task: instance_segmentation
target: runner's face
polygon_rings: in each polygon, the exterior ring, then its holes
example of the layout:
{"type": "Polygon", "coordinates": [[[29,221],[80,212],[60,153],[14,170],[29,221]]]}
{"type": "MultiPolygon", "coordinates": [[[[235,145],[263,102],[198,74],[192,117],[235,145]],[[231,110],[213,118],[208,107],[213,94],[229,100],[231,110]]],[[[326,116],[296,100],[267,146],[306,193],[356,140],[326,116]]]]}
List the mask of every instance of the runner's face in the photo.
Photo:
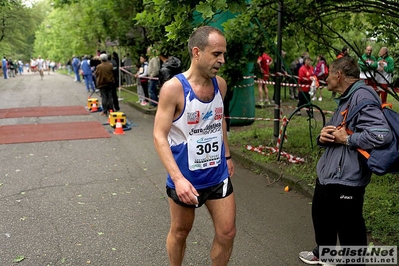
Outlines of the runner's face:
{"type": "Polygon", "coordinates": [[[199,67],[210,79],[216,76],[223,63],[225,63],[224,54],[226,51],[226,42],[225,38],[221,35],[215,32],[214,32],[209,35],[208,41],[208,45],[204,49],[204,51],[198,50],[200,62],[199,67]]]}

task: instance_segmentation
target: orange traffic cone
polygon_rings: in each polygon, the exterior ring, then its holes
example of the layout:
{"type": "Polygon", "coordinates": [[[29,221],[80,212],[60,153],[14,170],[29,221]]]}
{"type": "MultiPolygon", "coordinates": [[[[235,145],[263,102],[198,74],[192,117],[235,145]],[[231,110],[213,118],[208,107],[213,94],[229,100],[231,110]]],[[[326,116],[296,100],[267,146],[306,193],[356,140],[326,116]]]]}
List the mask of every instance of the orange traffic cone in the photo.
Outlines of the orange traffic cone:
{"type": "Polygon", "coordinates": [[[125,134],[124,130],[123,132],[122,124],[120,120],[121,119],[117,119],[116,125],[115,127],[114,134],[125,134]]]}
{"type": "Polygon", "coordinates": [[[113,111],[112,109],[111,109],[109,114],[107,123],[110,124],[110,119],[112,115],[113,111]]]}
{"type": "Polygon", "coordinates": [[[92,112],[97,112],[98,110],[98,108],[96,103],[95,101],[92,105],[91,113],[92,112]]]}

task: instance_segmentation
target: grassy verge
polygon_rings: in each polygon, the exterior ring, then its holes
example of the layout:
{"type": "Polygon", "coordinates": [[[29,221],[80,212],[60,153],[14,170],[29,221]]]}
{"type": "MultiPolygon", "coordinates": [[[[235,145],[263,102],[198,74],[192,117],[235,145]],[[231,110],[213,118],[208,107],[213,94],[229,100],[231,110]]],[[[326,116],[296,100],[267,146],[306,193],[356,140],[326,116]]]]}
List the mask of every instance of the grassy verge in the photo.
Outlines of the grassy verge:
{"type": "MultiPolygon", "coordinates": [[[[391,175],[379,176],[373,175],[372,180],[367,189],[364,206],[364,215],[369,232],[376,242],[382,243],[388,245],[397,245],[399,241],[399,175],[391,175]]],[[[281,157],[280,163],[285,165],[283,170],[304,180],[313,187],[316,177],[316,164],[323,151],[315,145],[315,139],[323,125],[322,126],[321,116],[315,113],[314,118],[309,120],[304,110],[301,116],[295,116],[289,121],[287,129],[287,136],[288,140],[283,145],[283,150],[295,156],[303,157],[307,163],[297,164],[287,164],[287,159],[281,157]]],[[[258,146],[259,145],[275,147],[275,140],[273,136],[273,127],[274,125],[272,121],[256,121],[250,125],[231,128],[231,133],[229,137],[229,145],[241,150],[245,155],[258,162],[263,163],[277,162],[277,158],[275,154],[267,156],[245,149],[246,145],[258,146]]],[[[337,104],[331,99],[331,93],[324,89],[322,102],[313,102],[323,110],[333,111],[337,104]]],[[[256,108],[255,113],[255,118],[273,118],[274,114],[274,106],[268,106],[264,108],[256,108]]],[[[282,98],[283,115],[289,116],[295,110],[287,106],[296,106],[296,101],[282,98]]],[[[393,99],[388,100],[394,104],[394,110],[399,111],[399,103],[393,99]]],[[[270,85],[269,89],[270,97],[273,95],[273,89],[270,85]]],[[[332,115],[326,115],[327,122],[332,115]]],[[[255,98],[257,98],[257,91],[255,88],[255,98]]],[[[267,153],[270,151],[263,150],[267,153]]]]}

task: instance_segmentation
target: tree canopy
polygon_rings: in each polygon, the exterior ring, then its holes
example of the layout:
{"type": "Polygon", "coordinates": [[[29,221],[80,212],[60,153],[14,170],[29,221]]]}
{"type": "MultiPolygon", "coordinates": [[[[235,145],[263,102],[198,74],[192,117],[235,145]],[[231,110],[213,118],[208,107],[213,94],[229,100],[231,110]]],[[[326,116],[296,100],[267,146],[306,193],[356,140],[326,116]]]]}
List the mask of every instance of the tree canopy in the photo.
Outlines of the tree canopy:
{"type": "Polygon", "coordinates": [[[254,62],[258,54],[266,50],[275,60],[280,53],[276,48],[278,7],[282,6],[282,49],[287,52],[284,62],[288,64],[306,50],[313,56],[323,53],[329,62],[334,59],[339,50],[344,46],[350,46],[352,56],[361,56],[366,45],[373,45],[375,55],[381,46],[387,46],[394,59],[399,58],[398,35],[399,2],[395,0],[360,1],[300,0],[271,1],[267,0],[204,0],[200,1],[182,0],[129,0],[42,0],[30,8],[23,6],[20,0],[0,0],[1,9],[0,14],[0,48],[7,54],[15,53],[14,47],[30,56],[39,54],[62,63],[73,55],[94,54],[97,49],[109,52],[114,51],[123,53],[130,52],[135,61],[138,61],[138,56],[146,51],[147,46],[152,45],[159,51],[179,57],[187,68],[189,61],[186,44],[193,29],[202,25],[216,25],[224,30],[228,45],[228,50],[223,74],[231,86],[237,84],[246,71],[249,62],[254,62]]]}

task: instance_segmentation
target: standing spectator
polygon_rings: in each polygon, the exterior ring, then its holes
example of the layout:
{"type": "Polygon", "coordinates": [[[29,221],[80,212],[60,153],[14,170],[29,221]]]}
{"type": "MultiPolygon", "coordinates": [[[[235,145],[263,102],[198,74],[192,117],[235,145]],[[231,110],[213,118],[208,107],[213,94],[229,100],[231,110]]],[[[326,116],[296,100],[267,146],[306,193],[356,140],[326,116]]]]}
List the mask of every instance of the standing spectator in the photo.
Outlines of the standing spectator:
{"type": "Polygon", "coordinates": [[[149,82],[149,91],[150,99],[153,100],[149,102],[151,108],[155,108],[157,106],[158,98],[158,79],[160,67],[160,59],[156,56],[153,55],[154,51],[152,51],[152,47],[148,47],[147,50],[147,54],[150,58],[148,68],[148,75],[150,79],[149,82]]]}
{"type": "Polygon", "coordinates": [[[262,77],[258,79],[258,86],[259,100],[258,105],[263,106],[266,104],[270,104],[270,102],[268,96],[268,90],[266,82],[269,80],[270,70],[270,66],[273,61],[271,57],[267,54],[264,52],[263,54],[259,56],[257,60],[257,64],[261,72],[262,77]],[[263,94],[263,90],[264,92],[264,97],[263,94]]]}
{"type": "MultiPolygon", "coordinates": [[[[304,59],[304,63],[299,70],[298,75],[298,85],[299,83],[298,92],[298,97],[299,101],[298,102],[297,107],[299,107],[310,102],[310,93],[309,95],[310,86],[312,82],[311,76],[313,75],[314,69],[311,65],[311,59],[309,56],[305,56],[304,59]]],[[[297,112],[297,116],[298,115],[302,114],[299,112],[297,112]]]]}
{"type": "Polygon", "coordinates": [[[354,59],[349,57],[343,57],[332,62],[327,80],[329,91],[335,91],[341,95],[338,106],[331,119],[321,131],[317,139],[317,144],[325,149],[317,165],[317,176],[312,205],[312,217],[317,247],[312,251],[304,251],[299,253],[299,259],[308,264],[323,264],[320,260],[319,246],[337,246],[337,236],[341,246],[359,246],[367,248],[367,233],[363,213],[363,206],[365,190],[370,180],[372,173],[368,167],[366,161],[356,149],[359,148],[367,150],[384,146],[392,140],[392,133],[386,120],[379,106],[367,105],[358,113],[357,117],[341,127],[345,110],[349,113],[355,109],[357,104],[364,101],[375,101],[377,96],[374,90],[359,79],[359,67],[354,59]],[[348,135],[347,130],[353,131],[353,135],[348,135]]]}
{"type": "Polygon", "coordinates": [[[300,58],[299,56],[296,73],[299,73],[299,69],[301,68],[304,63],[304,59],[307,55],[309,58],[309,53],[307,52],[303,52],[301,56],[300,58]]]}
{"type": "Polygon", "coordinates": [[[10,57],[8,61],[8,67],[9,73],[9,77],[14,77],[15,79],[15,66],[13,61],[11,57],[10,57]]]}
{"type": "Polygon", "coordinates": [[[113,67],[112,63],[108,62],[108,55],[104,53],[100,55],[101,63],[97,66],[95,71],[97,88],[100,90],[101,94],[103,111],[102,111],[101,115],[109,116],[109,111],[113,108],[112,89],[114,85],[113,67]]]}
{"type": "MultiPolygon", "coordinates": [[[[326,61],[323,55],[318,55],[316,61],[317,62],[316,67],[314,70],[313,75],[318,79],[319,83],[324,85],[327,77],[327,66],[326,61]],[[322,83],[319,81],[323,81],[322,83]]],[[[314,98],[311,100],[316,100],[317,93],[318,95],[318,101],[322,101],[322,88],[318,88],[317,90],[316,88],[316,93],[314,94],[314,98]]]]}
{"type": "Polygon", "coordinates": [[[96,77],[95,72],[96,68],[100,63],[101,65],[101,62],[100,57],[96,55],[97,56],[92,57],[90,61],[90,65],[92,72],[93,78],[93,82],[96,89],[97,87],[96,92],[98,89],[98,87],[96,83],[96,77]]]}
{"type": "Polygon", "coordinates": [[[48,71],[48,75],[50,75],[50,64],[51,62],[47,57],[45,63],[46,61],[46,70],[48,71]]]}
{"type": "Polygon", "coordinates": [[[90,66],[90,61],[88,57],[89,56],[84,56],[83,60],[81,64],[81,70],[82,70],[85,83],[87,92],[89,92],[91,87],[93,93],[96,89],[93,82],[92,71],[92,70],[90,66]]]}
{"type": "Polygon", "coordinates": [[[14,60],[14,68],[15,76],[18,75],[18,61],[16,60],[14,60]]]}
{"type": "Polygon", "coordinates": [[[116,87],[119,87],[119,68],[121,63],[119,57],[119,55],[115,52],[113,52],[112,55],[112,60],[111,62],[113,65],[114,76],[116,87]]]}
{"type": "Polygon", "coordinates": [[[128,52],[125,57],[124,57],[122,61],[124,69],[123,75],[125,79],[126,83],[127,86],[132,85],[132,65],[132,61],[128,52]],[[126,71],[130,72],[128,73],[124,72],[126,71]]]}
{"type": "Polygon", "coordinates": [[[67,69],[68,73],[69,76],[71,73],[71,69],[72,65],[71,60],[69,57],[68,60],[66,64],[67,69]]]}
{"type": "Polygon", "coordinates": [[[7,62],[8,62],[6,57],[4,56],[2,60],[2,68],[4,79],[7,79],[8,78],[7,73],[7,62]]]}
{"type": "Polygon", "coordinates": [[[81,82],[79,71],[81,62],[79,58],[77,56],[73,55],[72,64],[73,70],[75,74],[75,80],[73,81],[77,82],[81,82]]]}
{"type": "Polygon", "coordinates": [[[336,59],[344,57],[348,57],[349,55],[349,51],[350,51],[348,47],[346,46],[344,46],[341,50],[336,57],[336,59]]]}
{"type": "Polygon", "coordinates": [[[177,58],[173,56],[169,55],[165,52],[164,52],[159,55],[159,59],[161,60],[162,64],[160,68],[159,75],[159,85],[161,89],[163,85],[166,81],[168,81],[169,80],[182,71],[181,66],[181,61],[177,58]]]}
{"type": "Polygon", "coordinates": [[[148,64],[146,55],[141,55],[140,58],[140,63],[141,63],[138,74],[135,75],[135,77],[139,79],[142,87],[143,89],[145,99],[142,101],[141,101],[140,105],[145,106],[149,105],[147,99],[149,98],[148,87],[148,77],[147,79],[148,73],[148,64]]]}
{"type": "Polygon", "coordinates": [[[114,82],[114,86],[112,88],[112,92],[113,106],[112,110],[114,111],[118,111],[120,110],[118,97],[117,92],[117,88],[119,88],[119,63],[120,63],[118,54],[115,52],[113,52],[113,55],[111,60],[109,61],[112,63],[113,67],[114,82]]]}
{"type": "Polygon", "coordinates": [[[18,59],[17,66],[18,64],[18,71],[21,76],[23,72],[23,67],[24,65],[21,59],[18,59]]]}
{"type": "MultiPolygon", "coordinates": [[[[291,77],[290,81],[291,85],[295,84],[296,83],[296,79],[297,78],[293,77],[298,75],[298,71],[297,66],[299,64],[299,58],[296,58],[290,65],[291,77]]],[[[295,86],[291,86],[289,87],[290,93],[290,98],[291,100],[295,100],[298,99],[298,92],[296,87],[295,86]]],[[[300,59],[303,60],[301,57],[300,59]]]]}
{"type": "Polygon", "coordinates": [[[367,85],[371,86],[375,89],[376,89],[376,85],[373,79],[375,73],[374,73],[378,66],[378,62],[374,56],[372,54],[372,46],[367,46],[362,57],[358,59],[358,64],[360,68],[360,79],[363,79],[367,85]]]}
{"type": "Polygon", "coordinates": [[[57,64],[53,61],[50,62],[50,67],[52,72],[55,72],[56,65],[57,64]]]}
{"type": "Polygon", "coordinates": [[[153,132],[155,147],[162,162],[168,173],[167,182],[167,191],[171,220],[166,243],[170,264],[174,266],[182,265],[186,246],[186,241],[194,223],[196,209],[205,204],[212,218],[215,233],[211,250],[212,265],[224,266],[228,264],[232,252],[236,229],[235,221],[236,217],[236,204],[230,177],[234,175],[234,165],[232,161],[227,139],[226,126],[223,115],[223,101],[227,88],[226,81],[218,75],[218,71],[225,62],[226,42],[222,32],[216,28],[205,26],[197,29],[190,37],[188,44],[191,61],[190,68],[185,72],[176,76],[164,84],[161,88],[158,109],[155,119],[153,132]]]}
{"type": "MultiPolygon", "coordinates": [[[[145,102],[145,98],[143,89],[139,78],[136,78],[137,90],[138,98],[140,99],[135,103],[139,103],[141,104],[144,100],[145,102]]],[[[140,74],[140,70],[141,64],[136,64],[136,69],[137,67],[138,71],[136,74],[138,76],[140,74]]]]}
{"type": "Polygon", "coordinates": [[[382,47],[379,52],[378,65],[376,76],[376,80],[378,84],[382,89],[381,89],[377,92],[380,96],[382,101],[382,103],[386,103],[387,99],[387,91],[389,90],[388,86],[392,83],[394,66],[394,61],[392,57],[388,55],[388,48],[386,47],[382,47]]]}

